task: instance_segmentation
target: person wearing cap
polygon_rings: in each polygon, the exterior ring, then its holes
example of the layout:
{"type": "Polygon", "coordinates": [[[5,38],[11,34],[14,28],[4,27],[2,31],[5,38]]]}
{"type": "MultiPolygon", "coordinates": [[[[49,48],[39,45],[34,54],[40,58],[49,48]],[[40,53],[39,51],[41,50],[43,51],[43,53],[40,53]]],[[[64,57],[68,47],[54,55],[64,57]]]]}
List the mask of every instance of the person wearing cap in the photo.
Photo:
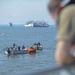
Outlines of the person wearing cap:
{"type": "Polygon", "coordinates": [[[75,56],[73,55],[71,55],[70,51],[73,46],[74,49],[75,45],[75,0],[69,0],[67,4],[64,6],[62,6],[62,4],[63,0],[50,0],[48,7],[50,12],[57,24],[57,37],[56,35],[57,43],[55,55],[56,60],[59,64],[66,65],[70,64],[75,63],[75,56]]]}

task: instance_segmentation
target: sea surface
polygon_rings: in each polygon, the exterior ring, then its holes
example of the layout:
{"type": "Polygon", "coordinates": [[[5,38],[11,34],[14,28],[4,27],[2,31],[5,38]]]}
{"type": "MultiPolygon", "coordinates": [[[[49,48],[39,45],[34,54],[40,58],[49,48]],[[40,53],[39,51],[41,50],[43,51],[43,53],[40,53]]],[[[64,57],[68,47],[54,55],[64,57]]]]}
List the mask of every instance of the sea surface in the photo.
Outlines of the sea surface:
{"type": "Polygon", "coordinates": [[[28,28],[21,26],[15,26],[11,27],[7,26],[0,26],[0,75],[16,75],[17,73],[21,74],[19,73],[25,73],[34,72],[35,70],[42,69],[47,67],[51,67],[55,65],[56,64],[54,56],[56,45],[56,38],[55,40],[56,32],[56,28],[55,26],[45,27],[28,27],[28,28]],[[15,55],[7,56],[4,52],[5,50],[4,49],[5,47],[9,47],[12,46],[13,43],[16,43],[16,45],[21,45],[19,46],[25,45],[26,49],[27,48],[33,45],[36,41],[36,43],[39,42],[43,45],[43,50],[41,51],[37,51],[37,53],[35,54],[31,54],[19,55],[15,55]]]}

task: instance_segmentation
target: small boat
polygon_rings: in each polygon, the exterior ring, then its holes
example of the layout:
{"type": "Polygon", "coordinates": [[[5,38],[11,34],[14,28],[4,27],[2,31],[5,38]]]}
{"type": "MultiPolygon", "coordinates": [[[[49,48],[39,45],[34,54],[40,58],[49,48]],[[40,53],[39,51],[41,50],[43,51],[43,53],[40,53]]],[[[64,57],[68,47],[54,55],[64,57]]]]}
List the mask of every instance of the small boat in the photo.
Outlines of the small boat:
{"type": "Polygon", "coordinates": [[[13,24],[10,22],[9,24],[11,28],[13,24]]]}
{"type": "Polygon", "coordinates": [[[31,46],[37,50],[42,50],[43,48],[44,47],[40,44],[35,44],[31,46]]]}
{"type": "Polygon", "coordinates": [[[6,49],[5,54],[9,55],[16,54],[27,54],[28,52],[28,50],[26,49],[24,50],[19,50],[21,51],[17,50],[13,50],[9,51],[7,50],[6,49]]]}
{"type": "Polygon", "coordinates": [[[36,49],[32,47],[29,47],[28,49],[28,53],[36,53],[36,49]]]}

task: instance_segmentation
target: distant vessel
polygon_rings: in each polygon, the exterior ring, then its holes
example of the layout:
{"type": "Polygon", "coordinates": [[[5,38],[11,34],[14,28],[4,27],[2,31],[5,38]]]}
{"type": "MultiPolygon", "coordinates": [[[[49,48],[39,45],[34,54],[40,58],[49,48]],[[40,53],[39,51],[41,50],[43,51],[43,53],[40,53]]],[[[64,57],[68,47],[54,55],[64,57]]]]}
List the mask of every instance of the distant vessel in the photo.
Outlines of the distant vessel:
{"type": "Polygon", "coordinates": [[[27,21],[29,22],[25,22],[27,23],[23,26],[28,27],[48,27],[49,26],[46,22],[42,21],[27,21]]]}
{"type": "Polygon", "coordinates": [[[33,27],[35,25],[31,24],[26,24],[23,26],[28,27],[33,27]]]}
{"type": "Polygon", "coordinates": [[[12,27],[12,23],[11,22],[9,23],[10,27],[12,27]]]}

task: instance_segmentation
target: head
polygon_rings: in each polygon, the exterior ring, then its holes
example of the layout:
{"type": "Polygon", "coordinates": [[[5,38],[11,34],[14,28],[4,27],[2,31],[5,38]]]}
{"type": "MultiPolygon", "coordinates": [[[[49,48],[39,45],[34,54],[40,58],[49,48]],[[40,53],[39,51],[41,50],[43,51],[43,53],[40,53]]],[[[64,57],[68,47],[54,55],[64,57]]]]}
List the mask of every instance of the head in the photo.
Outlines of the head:
{"type": "Polygon", "coordinates": [[[68,1],[75,1],[73,0],[50,0],[49,5],[48,3],[48,8],[53,18],[56,20],[57,17],[60,13],[63,7],[62,4],[66,1],[70,2],[68,1]]]}
{"type": "Polygon", "coordinates": [[[57,10],[63,0],[50,0],[48,6],[50,12],[52,13],[57,12],[57,10]]]}
{"type": "Polygon", "coordinates": [[[50,12],[54,19],[55,18],[56,18],[57,13],[58,11],[58,7],[59,9],[61,2],[64,0],[50,0],[49,5],[48,3],[48,8],[50,12]]]}

